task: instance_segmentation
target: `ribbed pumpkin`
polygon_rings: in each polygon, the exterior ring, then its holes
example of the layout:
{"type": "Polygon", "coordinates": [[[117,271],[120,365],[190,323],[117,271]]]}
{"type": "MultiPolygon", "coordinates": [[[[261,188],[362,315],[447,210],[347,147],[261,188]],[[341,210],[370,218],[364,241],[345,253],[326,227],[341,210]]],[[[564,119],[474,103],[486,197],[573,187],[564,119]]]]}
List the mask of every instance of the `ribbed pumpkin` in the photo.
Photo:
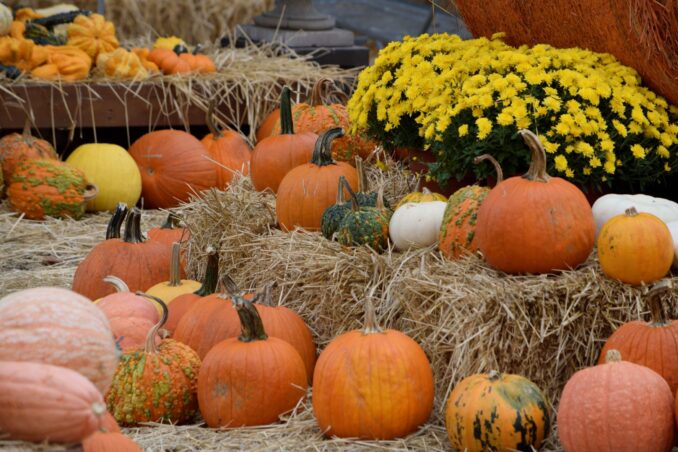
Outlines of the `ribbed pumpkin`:
{"type": "Polygon", "coordinates": [[[125,231],[123,239],[114,238],[108,239],[96,245],[78,266],[75,272],[73,282],[73,290],[95,300],[114,292],[114,288],[103,282],[103,278],[108,275],[115,275],[126,282],[131,291],[143,290],[164,280],[170,271],[171,248],[161,243],[150,240],[144,241],[141,235],[140,222],[141,212],[135,208],[127,217],[125,231]]]}
{"type": "Polygon", "coordinates": [[[95,61],[99,53],[106,53],[111,52],[120,46],[116,37],[114,24],[106,20],[101,14],[91,14],[90,16],[82,15],[77,16],[68,28],[68,45],[78,47],[86,53],[95,61]]]}
{"type": "Polygon", "coordinates": [[[177,206],[181,202],[185,202],[193,192],[198,193],[203,190],[216,186],[217,178],[216,164],[210,161],[211,157],[201,142],[196,138],[186,132],[174,130],[161,130],[145,134],[133,143],[129,150],[130,155],[134,158],[141,172],[144,207],[149,208],[168,208],[177,206]]]}
{"type": "Polygon", "coordinates": [[[44,46],[47,51],[45,64],[35,67],[31,72],[31,76],[38,79],[69,82],[73,81],[82,80],[88,77],[92,64],[92,59],[82,50],[77,47],[68,45],[51,45],[49,46],[44,46]]]}
{"type": "Polygon", "coordinates": [[[0,430],[12,439],[39,442],[47,441],[61,443],[80,442],[97,430],[100,424],[100,417],[107,411],[101,393],[88,379],[72,369],[35,362],[0,361],[0,430]]]}
{"type": "MultiPolygon", "coordinates": [[[[345,105],[337,103],[333,104],[324,104],[322,97],[323,88],[334,83],[331,79],[322,78],[317,80],[313,87],[309,103],[298,103],[292,107],[293,121],[298,132],[311,132],[319,135],[332,128],[341,128],[345,130],[350,130],[349,116],[345,105]]],[[[367,157],[377,145],[361,134],[348,133],[332,142],[331,150],[333,159],[352,163],[355,156],[367,157]]],[[[281,128],[279,123],[274,123],[270,135],[280,135],[281,128]]]]}
{"type": "MultiPolygon", "coordinates": [[[[163,339],[157,346],[155,340],[159,330],[167,319],[168,312],[165,303],[156,297],[149,297],[162,306],[163,313],[161,319],[148,333],[145,345],[139,349],[126,353],[122,356],[109,391],[105,397],[109,409],[117,421],[124,425],[135,425],[141,422],[162,422],[181,423],[191,420],[196,414],[197,408],[196,389],[198,373],[201,365],[200,359],[194,351],[185,345],[172,339],[163,339]]],[[[138,295],[149,296],[138,291],[138,295]]]]}
{"type": "Polygon", "coordinates": [[[82,443],[83,452],[142,452],[142,450],[138,444],[126,436],[119,432],[107,432],[97,431],[85,439],[82,443]]]}
{"type": "Polygon", "coordinates": [[[252,153],[250,163],[250,176],[255,189],[259,191],[269,189],[277,193],[279,184],[287,173],[297,166],[305,164],[311,159],[318,135],[309,132],[295,133],[292,119],[289,88],[284,87],[281,94],[281,112],[280,117],[282,134],[265,138],[258,142],[252,153]]]}
{"type": "MultiPolygon", "coordinates": [[[[358,246],[367,245],[377,251],[382,250],[388,247],[389,233],[388,228],[392,213],[389,209],[385,208],[383,204],[383,186],[378,193],[377,203],[376,207],[360,206],[354,193],[351,190],[351,211],[345,215],[336,232],[339,243],[345,246],[358,246]]],[[[350,192],[350,187],[347,186],[350,192]]]]}
{"type": "Polygon", "coordinates": [[[28,361],[37,362],[70,368],[80,373],[90,380],[103,393],[108,389],[118,360],[113,336],[106,316],[88,299],[67,289],[51,287],[37,287],[12,293],[0,299],[0,361],[28,361]]]}
{"type": "Polygon", "coordinates": [[[670,230],[664,222],[654,215],[647,213],[638,213],[635,207],[630,207],[624,214],[613,217],[603,225],[597,243],[597,251],[602,271],[609,277],[629,284],[638,285],[642,283],[649,284],[662,278],[668,273],[672,265],[674,253],[673,242],[670,230]]]}
{"type": "Polygon", "coordinates": [[[531,381],[519,375],[503,374],[492,370],[489,374],[478,374],[467,377],[455,386],[448,399],[446,411],[446,425],[450,441],[454,449],[471,452],[516,450],[521,451],[538,450],[550,430],[550,418],[547,401],[540,389],[531,381]]]}
{"type": "Polygon", "coordinates": [[[82,171],[88,180],[97,186],[98,190],[97,196],[87,204],[87,211],[101,211],[114,210],[117,204],[122,202],[130,206],[135,206],[141,195],[141,177],[137,165],[125,149],[115,144],[95,143],[81,145],[75,149],[67,159],[66,163],[82,171]]]}
{"type": "Polygon", "coordinates": [[[590,205],[582,192],[574,185],[563,179],[549,176],[546,172],[546,156],[545,151],[537,136],[528,130],[523,129],[518,131],[532,151],[532,162],[528,171],[523,177],[512,177],[495,186],[486,197],[478,211],[476,230],[477,243],[487,262],[494,268],[509,273],[545,273],[577,267],[589,257],[594,245],[595,225],[590,205]]]}
{"type": "Polygon", "coordinates": [[[27,123],[22,134],[14,133],[5,136],[0,139],[0,164],[2,168],[3,179],[8,185],[16,165],[23,161],[35,159],[49,159],[58,160],[59,158],[51,144],[44,140],[33,137],[30,133],[29,121],[27,123]]]}
{"type": "Polygon", "coordinates": [[[147,294],[160,298],[168,305],[178,296],[194,292],[200,288],[200,282],[192,280],[181,279],[180,275],[181,271],[181,243],[175,242],[172,246],[172,251],[170,259],[169,272],[169,280],[158,283],[145,290],[147,294]]]}
{"type": "Polygon", "coordinates": [[[650,310],[651,317],[649,322],[638,320],[629,322],[622,325],[608,338],[600,354],[599,364],[603,364],[608,350],[615,349],[621,353],[625,361],[636,363],[652,369],[666,379],[673,394],[678,390],[678,320],[668,320],[661,299],[662,295],[670,293],[673,288],[671,281],[667,279],[656,284],[646,295],[646,304],[650,310]]]}
{"type": "Polygon", "coordinates": [[[96,68],[98,73],[112,79],[119,80],[136,80],[138,81],[147,79],[151,75],[138,54],[132,51],[122,48],[118,48],[113,51],[108,53],[100,53],[96,59],[96,68]]]}
{"type": "MultiPolygon", "coordinates": [[[[479,207],[490,192],[490,188],[477,185],[469,185],[458,190],[448,198],[441,226],[438,248],[447,259],[455,259],[476,252],[478,248],[477,240],[475,232],[479,207]]],[[[488,153],[474,158],[474,164],[488,159],[495,167],[497,185],[503,181],[503,172],[498,162],[488,153]]]]}
{"type": "Polygon", "coordinates": [[[168,307],[169,312],[167,321],[164,327],[172,337],[181,319],[192,307],[199,300],[215,293],[219,274],[219,255],[214,247],[209,246],[207,249],[207,262],[204,274],[200,288],[194,292],[177,296],[168,307]]]}
{"type": "Polygon", "coordinates": [[[338,178],[343,175],[352,189],[358,187],[358,176],[355,168],[344,162],[334,162],[331,155],[331,143],[334,138],[343,135],[343,129],[335,128],[323,133],[317,140],[310,163],[298,166],[287,173],[281,181],[277,192],[276,207],[276,213],[279,225],[286,232],[298,227],[313,231],[320,230],[322,216],[325,210],[336,202],[338,178]]]}
{"type": "Polygon", "coordinates": [[[390,329],[383,330],[377,325],[371,301],[367,298],[365,327],[361,330],[352,330],[333,339],[319,356],[315,369],[313,383],[313,409],[320,428],[328,436],[386,440],[404,437],[414,431],[428,420],[432,411],[434,395],[433,374],[426,354],[414,340],[399,331],[390,329]]]}
{"type": "Polygon", "coordinates": [[[103,311],[108,319],[117,345],[125,352],[143,345],[148,332],[159,320],[158,312],[153,304],[146,299],[132,293],[123,281],[115,276],[110,275],[104,278],[104,282],[112,285],[117,292],[103,297],[95,302],[98,308],[103,311]]]}
{"type": "Polygon", "coordinates": [[[202,142],[211,156],[219,165],[216,170],[217,172],[217,188],[224,190],[230,183],[233,178],[235,172],[239,172],[246,176],[249,174],[250,161],[252,152],[248,143],[240,133],[230,130],[219,130],[214,121],[214,103],[210,103],[207,115],[206,120],[210,133],[203,138],[202,142]]]}
{"type": "Polygon", "coordinates": [[[242,333],[239,337],[227,339],[214,346],[205,357],[198,378],[198,400],[201,414],[210,427],[234,427],[270,424],[276,422],[280,415],[293,409],[306,394],[307,376],[301,356],[291,345],[283,340],[267,335],[261,319],[253,304],[239,296],[234,296],[233,302],[241,324],[242,333]]]}
{"type": "Polygon", "coordinates": [[[606,355],[606,363],[578,371],[568,381],[563,391],[558,411],[558,433],[564,449],[569,452],[616,452],[620,451],[651,452],[668,451],[672,449],[674,434],[674,398],[667,383],[659,374],[643,366],[624,361],[618,351],[610,349],[606,355]]]}
{"type": "Polygon", "coordinates": [[[83,216],[88,201],[95,198],[97,194],[97,187],[88,182],[83,173],[78,169],[61,162],[49,159],[25,160],[16,166],[8,184],[7,194],[12,210],[23,213],[27,219],[42,220],[47,216],[57,218],[71,218],[77,220],[83,216]]]}

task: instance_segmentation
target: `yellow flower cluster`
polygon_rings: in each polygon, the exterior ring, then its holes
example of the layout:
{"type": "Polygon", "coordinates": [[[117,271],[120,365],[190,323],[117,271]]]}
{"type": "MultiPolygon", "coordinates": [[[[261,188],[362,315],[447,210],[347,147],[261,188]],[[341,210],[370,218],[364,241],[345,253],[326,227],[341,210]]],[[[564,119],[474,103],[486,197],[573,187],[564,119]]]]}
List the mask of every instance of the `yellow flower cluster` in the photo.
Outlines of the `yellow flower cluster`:
{"type": "MultiPolygon", "coordinates": [[[[515,48],[504,43],[499,34],[490,39],[461,40],[458,36],[444,34],[424,35],[415,38],[406,36],[403,42],[393,42],[380,51],[374,65],[361,72],[357,88],[347,107],[354,129],[366,129],[373,137],[386,141],[401,134],[415,133],[427,149],[431,147],[442,162],[437,168],[448,167],[442,178],[467,171],[468,153],[479,154],[500,146],[504,149],[514,143],[518,149],[517,129],[528,128],[539,134],[553,168],[562,175],[583,182],[604,181],[623,165],[625,177],[650,178],[657,176],[649,173],[675,170],[678,151],[678,110],[643,86],[636,72],[618,62],[613,56],[580,49],[558,49],[545,45],[515,48]]],[[[404,141],[395,138],[391,144],[404,141]]]]}

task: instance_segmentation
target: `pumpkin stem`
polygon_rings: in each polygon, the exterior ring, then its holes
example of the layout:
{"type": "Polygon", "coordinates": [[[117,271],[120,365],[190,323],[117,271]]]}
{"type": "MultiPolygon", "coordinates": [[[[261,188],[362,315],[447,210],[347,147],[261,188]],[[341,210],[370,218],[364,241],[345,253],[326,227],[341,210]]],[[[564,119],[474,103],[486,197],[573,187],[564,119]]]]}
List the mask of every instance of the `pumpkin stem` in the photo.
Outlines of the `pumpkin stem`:
{"type": "Polygon", "coordinates": [[[662,302],[662,298],[666,293],[670,293],[673,287],[672,281],[668,279],[665,279],[658,282],[649,289],[646,294],[646,302],[650,308],[651,318],[650,326],[661,327],[666,326],[671,323],[666,314],[662,302]]]}
{"type": "Polygon", "coordinates": [[[371,294],[366,297],[365,306],[365,322],[363,330],[363,334],[365,335],[384,332],[377,322],[374,306],[372,302],[371,294]]]}
{"type": "Polygon", "coordinates": [[[358,178],[358,193],[366,193],[368,190],[368,183],[365,171],[364,169],[363,160],[360,156],[356,156],[355,161],[356,165],[355,165],[358,178]]]}
{"type": "Polygon", "coordinates": [[[122,293],[130,291],[128,286],[123,280],[113,275],[109,275],[105,277],[104,276],[103,281],[110,284],[115,288],[117,293],[122,293]]]}
{"type": "Polygon", "coordinates": [[[147,294],[138,290],[135,294],[146,298],[159,304],[162,309],[162,316],[158,323],[152,327],[147,335],[144,349],[145,353],[154,354],[158,352],[158,350],[155,342],[155,338],[159,331],[168,319],[168,309],[166,303],[161,299],[152,295],[147,294]]]}
{"type": "Polygon", "coordinates": [[[127,243],[143,243],[143,238],[141,234],[141,227],[140,225],[141,213],[138,208],[134,208],[127,217],[125,227],[124,236],[123,240],[127,243]]]}
{"type": "Polygon", "coordinates": [[[293,120],[292,117],[290,96],[290,92],[289,88],[285,86],[282,90],[281,94],[280,107],[280,114],[281,134],[294,134],[293,120]]]}
{"type": "Polygon", "coordinates": [[[106,404],[98,402],[94,402],[91,406],[92,412],[99,418],[100,422],[102,421],[101,417],[106,413],[107,409],[107,408],[106,404]]]}
{"type": "Polygon", "coordinates": [[[474,158],[473,163],[477,165],[481,162],[487,160],[494,166],[496,174],[496,182],[495,186],[503,181],[503,171],[499,163],[492,155],[488,154],[483,154],[474,158]]]}
{"type": "Polygon", "coordinates": [[[172,249],[170,265],[170,273],[169,282],[168,286],[173,287],[177,287],[181,285],[180,269],[181,246],[180,242],[174,242],[172,245],[172,249]]]}
{"type": "Polygon", "coordinates": [[[328,130],[321,135],[316,141],[311,161],[311,163],[320,166],[325,166],[335,164],[335,162],[332,157],[331,148],[333,138],[344,136],[344,132],[341,127],[337,127],[328,130]]]}
{"type": "Polygon", "coordinates": [[[273,287],[273,283],[270,283],[265,285],[261,299],[261,301],[259,301],[259,304],[267,306],[273,306],[272,299],[273,287]]]}
{"type": "Polygon", "coordinates": [[[121,238],[121,227],[124,220],[128,212],[128,208],[126,204],[121,202],[117,205],[115,210],[108,223],[105,238],[108,239],[121,238]]]}
{"type": "Polygon", "coordinates": [[[160,228],[163,229],[176,229],[180,227],[179,224],[180,220],[176,214],[172,212],[170,212],[166,218],[165,222],[164,222],[160,228]]]}
{"type": "Polygon", "coordinates": [[[258,340],[266,340],[268,337],[264,329],[262,320],[253,303],[240,296],[237,295],[233,297],[233,304],[239,316],[241,327],[241,335],[237,339],[243,342],[250,342],[258,340]]]}
{"type": "Polygon", "coordinates": [[[491,370],[488,375],[488,379],[492,382],[497,381],[501,378],[501,374],[499,371],[495,370],[491,370]]]}
{"type": "Polygon", "coordinates": [[[24,125],[22,132],[23,139],[27,139],[31,137],[31,119],[29,115],[27,115],[25,120],[24,125]]]}
{"type": "Polygon", "coordinates": [[[341,205],[345,204],[346,201],[344,193],[344,188],[345,184],[349,184],[348,183],[346,179],[343,175],[339,177],[338,182],[338,187],[335,205],[341,205]]]}
{"type": "Polygon", "coordinates": [[[341,182],[342,178],[341,180],[342,177],[344,182],[344,187],[349,193],[352,205],[352,211],[356,212],[356,211],[360,210],[360,206],[358,202],[356,194],[352,189],[347,181],[344,176],[341,176],[340,180],[341,182]]]}
{"type": "Polygon", "coordinates": [[[204,297],[215,293],[218,280],[219,262],[219,254],[213,246],[209,245],[206,250],[207,254],[207,262],[204,276],[200,288],[193,293],[203,298],[204,297]]]}
{"type": "Polygon", "coordinates": [[[522,129],[518,131],[526,144],[531,149],[531,163],[527,173],[522,177],[531,181],[548,182],[550,178],[546,171],[546,154],[543,146],[538,137],[532,132],[526,129],[522,129]]]}
{"type": "Polygon", "coordinates": [[[226,293],[233,297],[242,296],[243,292],[234,280],[227,274],[223,276],[222,281],[223,286],[226,293]]]}
{"type": "Polygon", "coordinates": [[[632,207],[627,208],[624,213],[626,217],[634,217],[640,214],[634,206],[630,206],[632,207]]]}
{"type": "Polygon", "coordinates": [[[605,361],[605,363],[621,362],[622,358],[621,354],[618,350],[614,349],[611,349],[606,352],[605,361]]]}
{"type": "Polygon", "coordinates": [[[384,189],[383,185],[379,187],[377,194],[376,204],[375,207],[380,210],[384,210],[385,209],[384,200],[384,189]]]}
{"type": "Polygon", "coordinates": [[[417,175],[416,183],[414,188],[413,192],[421,192],[422,179],[420,175],[417,175]]]}
{"type": "Polygon", "coordinates": [[[218,139],[222,137],[222,131],[219,130],[216,125],[214,119],[215,101],[210,101],[206,115],[206,124],[208,128],[214,139],[218,139]]]}
{"type": "Polygon", "coordinates": [[[312,90],[311,95],[309,106],[315,107],[323,105],[322,97],[322,93],[323,87],[328,84],[333,82],[327,78],[319,78],[315,83],[312,90]]]}

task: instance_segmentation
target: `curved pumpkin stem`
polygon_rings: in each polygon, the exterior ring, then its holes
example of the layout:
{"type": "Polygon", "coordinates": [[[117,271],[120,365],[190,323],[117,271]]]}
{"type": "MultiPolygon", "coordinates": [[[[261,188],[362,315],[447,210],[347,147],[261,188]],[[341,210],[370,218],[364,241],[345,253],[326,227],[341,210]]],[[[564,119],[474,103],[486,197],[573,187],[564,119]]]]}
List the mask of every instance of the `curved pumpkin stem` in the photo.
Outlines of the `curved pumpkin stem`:
{"type": "Polygon", "coordinates": [[[383,185],[381,186],[380,186],[377,193],[377,197],[375,207],[380,210],[384,210],[385,209],[384,200],[384,189],[383,185]]]}
{"type": "Polygon", "coordinates": [[[367,193],[368,189],[369,189],[368,184],[367,178],[364,167],[363,160],[360,156],[355,156],[355,164],[356,171],[358,175],[358,193],[367,193]]]}
{"type": "Polygon", "coordinates": [[[127,243],[143,243],[143,238],[141,234],[141,227],[140,225],[141,213],[138,208],[134,208],[127,217],[125,226],[125,230],[123,240],[127,243]]]}
{"type": "Polygon", "coordinates": [[[280,105],[280,114],[281,134],[294,134],[294,130],[293,123],[291,107],[290,92],[289,88],[285,86],[282,90],[281,94],[280,105]]]}
{"type": "Polygon", "coordinates": [[[214,139],[218,139],[222,137],[222,131],[218,129],[214,120],[215,102],[210,100],[206,114],[206,124],[208,128],[214,139]]]}
{"type": "Polygon", "coordinates": [[[239,316],[241,327],[241,335],[237,338],[242,342],[250,342],[258,340],[266,340],[268,337],[264,329],[262,320],[253,303],[240,296],[233,296],[233,304],[239,316]]]}
{"type": "Polygon", "coordinates": [[[496,174],[496,182],[495,186],[503,181],[503,171],[499,163],[492,155],[488,154],[482,154],[482,155],[475,157],[473,161],[474,164],[478,164],[483,161],[488,160],[494,166],[496,174]]]}
{"type": "Polygon", "coordinates": [[[174,242],[172,245],[172,249],[170,265],[170,273],[169,282],[168,286],[173,287],[177,287],[181,285],[180,270],[181,246],[180,242],[174,242]]]}
{"type": "Polygon", "coordinates": [[[180,220],[176,214],[172,212],[170,212],[166,218],[165,222],[161,225],[160,229],[176,229],[181,228],[179,224],[180,220]]]}
{"type": "Polygon", "coordinates": [[[166,303],[161,299],[152,295],[147,294],[138,290],[135,294],[146,298],[159,304],[162,309],[162,316],[158,323],[154,325],[148,333],[146,339],[144,349],[145,353],[154,354],[158,352],[155,342],[155,337],[167,320],[168,316],[168,309],[166,303]]]}
{"type": "Polygon", "coordinates": [[[344,132],[341,127],[337,127],[328,130],[321,135],[316,141],[311,161],[311,163],[317,166],[325,166],[335,164],[335,162],[332,157],[331,148],[333,139],[343,136],[344,132]]]}
{"type": "Polygon", "coordinates": [[[222,284],[224,289],[227,294],[233,297],[242,296],[243,292],[234,280],[227,274],[222,277],[222,284]]]}
{"type": "Polygon", "coordinates": [[[605,361],[605,363],[609,363],[620,362],[622,361],[622,356],[620,352],[615,349],[611,349],[606,352],[605,361]]]}
{"type": "Polygon", "coordinates": [[[219,254],[213,246],[209,245],[206,250],[207,254],[207,262],[204,276],[200,288],[194,292],[194,294],[203,297],[213,294],[216,290],[218,280],[219,264],[219,254]]]}
{"type": "Polygon", "coordinates": [[[344,186],[348,183],[345,177],[343,175],[339,177],[338,182],[338,186],[336,198],[335,205],[342,205],[346,203],[346,201],[344,193],[344,186]]]}
{"type": "Polygon", "coordinates": [[[322,106],[323,104],[322,97],[322,93],[324,86],[328,84],[333,83],[330,79],[326,78],[319,78],[313,86],[310,99],[309,105],[313,107],[322,106]]]}
{"type": "Polygon", "coordinates": [[[116,290],[117,293],[121,293],[130,292],[129,288],[125,282],[121,279],[113,275],[109,275],[105,277],[104,276],[103,281],[112,285],[116,290]]]}
{"type": "Polygon", "coordinates": [[[360,210],[360,206],[358,202],[356,194],[350,186],[350,185],[344,176],[340,176],[340,182],[343,182],[343,187],[347,190],[350,196],[350,198],[352,206],[352,211],[356,211],[360,210]],[[342,180],[343,177],[343,181],[342,180]]]}
{"type": "Polygon", "coordinates": [[[121,227],[124,220],[128,212],[128,208],[126,204],[121,202],[117,205],[115,210],[108,223],[105,238],[108,239],[121,238],[121,227]]]}
{"type": "Polygon", "coordinates": [[[662,301],[662,297],[667,293],[670,293],[673,288],[672,280],[665,279],[658,282],[649,289],[646,294],[646,302],[649,307],[651,315],[650,325],[657,327],[668,326],[671,322],[665,312],[662,301]]]}
{"type": "Polygon", "coordinates": [[[363,330],[363,334],[365,335],[383,332],[382,328],[377,323],[375,311],[370,294],[366,297],[365,306],[365,322],[363,330]]]}
{"type": "Polygon", "coordinates": [[[527,173],[522,177],[531,181],[548,182],[551,177],[546,171],[546,152],[538,137],[532,132],[526,129],[522,129],[518,131],[526,144],[531,149],[531,163],[527,173]]]}

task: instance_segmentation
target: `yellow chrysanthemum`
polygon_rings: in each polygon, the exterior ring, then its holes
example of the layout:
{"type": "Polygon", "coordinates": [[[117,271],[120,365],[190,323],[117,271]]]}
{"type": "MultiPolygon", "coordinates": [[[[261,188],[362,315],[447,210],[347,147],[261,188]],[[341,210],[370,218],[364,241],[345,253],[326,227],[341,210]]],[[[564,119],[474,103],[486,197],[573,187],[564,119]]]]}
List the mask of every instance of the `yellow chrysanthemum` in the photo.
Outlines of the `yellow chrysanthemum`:
{"type": "Polygon", "coordinates": [[[638,159],[644,159],[646,155],[646,151],[642,146],[638,144],[635,144],[631,146],[631,151],[634,157],[638,159]]]}

